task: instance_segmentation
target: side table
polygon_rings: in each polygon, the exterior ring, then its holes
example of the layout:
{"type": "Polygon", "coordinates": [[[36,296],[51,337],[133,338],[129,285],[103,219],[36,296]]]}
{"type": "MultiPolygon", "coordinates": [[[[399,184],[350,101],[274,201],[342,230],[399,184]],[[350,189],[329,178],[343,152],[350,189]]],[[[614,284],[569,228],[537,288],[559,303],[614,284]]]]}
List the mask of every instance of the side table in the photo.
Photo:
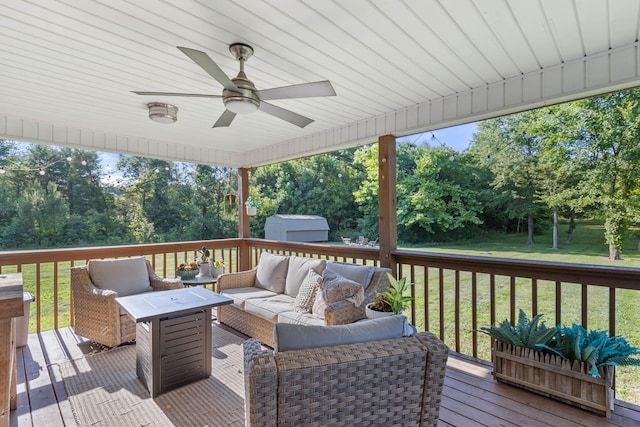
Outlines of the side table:
{"type": "Polygon", "coordinates": [[[193,279],[182,280],[183,284],[188,287],[199,286],[203,286],[205,289],[210,283],[212,286],[212,291],[216,292],[217,277],[212,277],[197,277],[193,279]]]}

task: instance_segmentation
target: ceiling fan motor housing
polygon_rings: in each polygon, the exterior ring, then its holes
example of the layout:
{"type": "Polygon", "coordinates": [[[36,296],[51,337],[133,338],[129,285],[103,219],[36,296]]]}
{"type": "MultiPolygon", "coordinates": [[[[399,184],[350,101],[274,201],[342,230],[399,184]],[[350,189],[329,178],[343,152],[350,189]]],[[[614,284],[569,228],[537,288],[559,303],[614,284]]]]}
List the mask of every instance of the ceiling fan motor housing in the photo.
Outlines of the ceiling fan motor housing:
{"type": "Polygon", "coordinates": [[[241,71],[232,81],[240,91],[223,90],[223,101],[227,109],[238,114],[247,114],[257,111],[260,105],[260,100],[254,92],[256,89],[253,83],[247,79],[245,73],[241,71]]]}

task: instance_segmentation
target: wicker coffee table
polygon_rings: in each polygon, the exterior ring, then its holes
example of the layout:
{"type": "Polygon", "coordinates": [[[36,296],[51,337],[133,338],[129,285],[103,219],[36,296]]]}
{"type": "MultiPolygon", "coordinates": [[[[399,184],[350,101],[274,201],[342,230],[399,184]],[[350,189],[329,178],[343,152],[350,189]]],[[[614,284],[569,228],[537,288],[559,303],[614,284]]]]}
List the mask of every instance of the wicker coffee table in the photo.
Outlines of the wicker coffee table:
{"type": "Polygon", "coordinates": [[[230,299],[204,288],[194,287],[173,290],[152,292],[116,298],[116,301],[136,323],[136,374],[144,382],[152,397],[194,381],[211,376],[211,308],[232,303],[230,299]]]}

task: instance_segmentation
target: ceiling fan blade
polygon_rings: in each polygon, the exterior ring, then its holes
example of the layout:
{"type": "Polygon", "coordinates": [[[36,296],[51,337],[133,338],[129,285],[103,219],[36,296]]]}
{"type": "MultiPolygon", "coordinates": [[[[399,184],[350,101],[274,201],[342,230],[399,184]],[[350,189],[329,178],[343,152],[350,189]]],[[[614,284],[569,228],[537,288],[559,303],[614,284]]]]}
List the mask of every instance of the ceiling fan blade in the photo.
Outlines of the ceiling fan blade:
{"type": "Polygon", "coordinates": [[[335,96],[336,93],[329,80],[294,85],[281,87],[256,91],[256,92],[261,100],[289,99],[296,98],[335,96]]]}
{"type": "Polygon", "coordinates": [[[261,102],[259,109],[264,112],[286,121],[302,128],[308,125],[314,121],[313,119],[310,119],[286,109],[265,102],[261,102]]]}
{"type": "Polygon", "coordinates": [[[229,110],[225,110],[223,113],[212,127],[214,128],[219,127],[229,127],[236,115],[236,113],[232,112],[229,110]]]}
{"type": "Polygon", "coordinates": [[[136,91],[131,92],[140,95],[163,96],[191,97],[215,98],[222,98],[222,95],[202,94],[177,93],[163,92],[158,92],[136,91]]]}
{"type": "Polygon", "coordinates": [[[204,52],[184,47],[178,47],[178,48],[204,70],[221,84],[225,89],[236,92],[240,92],[238,88],[211,58],[204,52]]]}

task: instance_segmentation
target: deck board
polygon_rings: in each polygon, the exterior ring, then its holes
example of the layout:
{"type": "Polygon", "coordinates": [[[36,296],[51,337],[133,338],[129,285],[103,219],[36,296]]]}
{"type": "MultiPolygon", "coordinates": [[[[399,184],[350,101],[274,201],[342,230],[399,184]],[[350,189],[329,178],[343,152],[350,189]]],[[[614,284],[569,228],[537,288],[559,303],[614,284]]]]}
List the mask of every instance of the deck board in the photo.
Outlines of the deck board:
{"type": "MultiPolygon", "coordinates": [[[[629,403],[617,401],[611,420],[493,380],[489,363],[452,353],[449,359],[441,406],[439,427],[458,426],[472,427],[479,426],[560,426],[565,427],[636,426],[640,425],[640,407],[629,403]]],[[[29,335],[28,347],[18,348],[17,360],[18,364],[18,409],[11,414],[11,427],[66,426],[77,427],[60,375],[59,364],[100,351],[105,348],[75,335],[70,327],[57,330],[29,335]]],[[[211,425],[224,425],[226,420],[212,420],[211,425]]]]}

